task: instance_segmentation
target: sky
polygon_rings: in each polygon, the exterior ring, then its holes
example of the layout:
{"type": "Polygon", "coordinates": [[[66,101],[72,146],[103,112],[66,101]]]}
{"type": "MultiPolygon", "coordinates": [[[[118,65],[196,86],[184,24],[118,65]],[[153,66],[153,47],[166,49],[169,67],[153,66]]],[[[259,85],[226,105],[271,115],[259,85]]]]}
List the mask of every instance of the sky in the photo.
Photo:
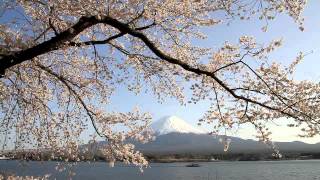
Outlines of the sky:
{"type": "MultiPolygon", "coordinates": [[[[300,80],[311,80],[317,82],[320,80],[320,63],[319,59],[320,51],[320,13],[318,13],[320,5],[320,1],[309,1],[303,15],[305,21],[304,26],[305,30],[303,32],[299,30],[299,25],[286,15],[279,15],[274,21],[269,21],[268,32],[264,32],[260,29],[265,25],[265,21],[253,20],[247,21],[235,20],[229,25],[223,24],[201,30],[209,37],[204,40],[195,40],[193,44],[214,48],[218,48],[226,41],[233,42],[237,42],[240,36],[247,35],[256,37],[256,41],[260,43],[266,43],[276,39],[283,39],[283,46],[270,55],[270,59],[281,63],[287,65],[293,61],[300,51],[306,53],[311,53],[305,57],[303,62],[297,68],[293,78],[300,80]]],[[[111,99],[111,103],[107,110],[114,111],[120,111],[124,112],[132,110],[137,105],[141,110],[151,112],[154,122],[164,116],[171,115],[175,115],[183,119],[189,123],[196,126],[198,121],[209,107],[209,102],[201,102],[194,105],[180,106],[176,100],[172,99],[168,99],[162,104],[158,103],[156,98],[149,94],[142,93],[137,95],[127,91],[124,87],[120,87],[111,99]]],[[[320,142],[320,137],[308,138],[309,139],[297,137],[299,128],[289,128],[285,126],[286,120],[281,119],[279,123],[270,125],[272,133],[272,139],[275,141],[303,141],[309,143],[315,143],[320,142]]],[[[254,139],[256,134],[254,129],[249,125],[245,125],[235,132],[229,132],[230,135],[248,139],[254,139]]],[[[201,126],[201,128],[209,130],[210,126],[201,126]]]]}

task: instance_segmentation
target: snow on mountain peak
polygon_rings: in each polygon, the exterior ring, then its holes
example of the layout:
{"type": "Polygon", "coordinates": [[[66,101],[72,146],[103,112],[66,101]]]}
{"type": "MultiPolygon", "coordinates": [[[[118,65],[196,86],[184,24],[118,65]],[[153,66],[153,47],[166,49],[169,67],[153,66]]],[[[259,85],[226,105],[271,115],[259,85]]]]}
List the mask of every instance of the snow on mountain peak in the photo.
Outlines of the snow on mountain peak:
{"type": "Polygon", "coordinates": [[[166,116],[151,124],[151,128],[155,131],[156,134],[161,135],[162,135],[175,132],[176,133],[187,133],[202,134],[206,133],[204,131],[193,126],[189,124],[183,120],[176,116],[166,116]]]}

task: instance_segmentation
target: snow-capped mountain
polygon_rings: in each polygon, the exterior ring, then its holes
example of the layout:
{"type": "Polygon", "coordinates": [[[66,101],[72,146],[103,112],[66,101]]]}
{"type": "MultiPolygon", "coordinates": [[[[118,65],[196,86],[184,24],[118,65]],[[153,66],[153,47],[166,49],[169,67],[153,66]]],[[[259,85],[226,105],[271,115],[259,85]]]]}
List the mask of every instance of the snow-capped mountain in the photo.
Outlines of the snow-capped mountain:
{"type": "Polygon", "coordinates": [[[176,116],[166,116],[151,124],[151,128],[154,130],[157,135],[163,135],[171,133],[186,133],[201,134],[205,134],[205,131],[204,131],[193,126],[189,124],[185,121],[176,116]]]}
{"type": "MultiPolygon", "coordinates": [[[[135,145],[136,149],[144,153],[149,154],[203,154],[208,153],[225,154],[224,149],[224,145],[219,139],[226,138],[231,139],[231,143],[227,153],[242,153],[246,154],[255,153],[272,153],[272,149],[268,148],[264,143],[253,140],[242,139],[237,137],[213,136],[200,129],[189,124],[182,119],[175,116],[167,116],[156,121],[150,126],[155,132],[157,136],[154,140],[147,143],[141,143],[131,139],[127,140],[126,143],[131,143],[135,145]]],[[[314,152],[319,153],[320,143],[316,144],[308,144],[301,142],[274,142],[276,146],[280,148],[280,152],[292,152],[296,153],[303,152],[314,152]]],[[[107,141],[103,141],[98,144],[103,145],[108,143],[107,141]]],[[[88,146],[84,145],[83,148],[88,146]]]]}

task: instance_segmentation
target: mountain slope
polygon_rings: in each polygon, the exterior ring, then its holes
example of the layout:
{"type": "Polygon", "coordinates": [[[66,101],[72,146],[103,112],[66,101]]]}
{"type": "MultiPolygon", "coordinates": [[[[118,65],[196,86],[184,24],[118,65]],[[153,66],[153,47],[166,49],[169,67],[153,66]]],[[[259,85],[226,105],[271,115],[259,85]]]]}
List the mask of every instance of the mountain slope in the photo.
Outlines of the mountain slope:
{"type": "MultiPolygon", "coordinates": [[[[223,144],[219,140],[220,138],[205,134],[183,133],[171,133],[162,135],[156,137],[155,141],[150,142],[146,144],[135,143],[137,149],[143,152],[150,153],[157,153],[161,154],[172,153],[224,153],[223,148],[224,148],[223,144]]],[[[252,140],[248,140],[235,137],[226,137],[232,140],[231,141],[228,153],[265,153],[267,152],[272,153],[272,150],[265,144],[261,142],[252,140]]],[[[280,152],[320,152],[320,144],[308,144],[301,142],[275,142],[275,145],[279,148],[280,152]]]]}
{"type": "MultiPolygon", "coordinates": [[[[153,123],[150,127],[156,132],[156,140],[145,144],[134,143],[138,149],[144,152],[167,153],[223,153],[224,144],[218,140],[225,137],[216,137],[209,135],[204,131],[197,128],[189,124],[183,120],[178,117],[174,116],[166,116],[153,123]]],[[[261,153],[268,152],[272,152],[272,150],[268,147],[264,143],[252,140],[247,140],[235,137],[228,137],[231,141],[229,150],[227,151],[230,153],[253,153],[257,152],[261,153]]],[[[275,142],[275,145],[279,147],[280,151],[301,152],[309,151],[310,152],[320,152],[320,144],[318,145],[307,144],[302,142],[275,142]]]]}

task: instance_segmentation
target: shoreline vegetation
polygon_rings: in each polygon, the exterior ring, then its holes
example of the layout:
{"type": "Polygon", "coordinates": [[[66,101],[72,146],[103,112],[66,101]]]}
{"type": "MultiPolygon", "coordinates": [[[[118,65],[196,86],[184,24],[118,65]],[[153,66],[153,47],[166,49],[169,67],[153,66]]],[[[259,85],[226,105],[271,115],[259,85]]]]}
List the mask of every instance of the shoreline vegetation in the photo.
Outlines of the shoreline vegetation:
{"type": "MultiPolygon", "coordinates": [[[[274,157],[271,153],[235,153],[213,154],[192,154],[194,153],[176,154],[173,153],[169,154],[155,154],[145,153],[146,159],[151,163],[164,163],[187,162],[208,162],[231,161],[270,161],[293,160],[309,160],[320,159],[320,152],[282,152],[282,158],[278,158],[274,157]]],[[[85,162],[108,161],[106,158],[98,154],[80,154],[77,158],[71,159],[66,157],[60,156],[54,156],[52,153],[46,152],[45,153],[41,152],[27,151],[29,152],[3,153],[0,160],[15,160],[38,161],[51,161],[80,162],[85,162]]]]}

